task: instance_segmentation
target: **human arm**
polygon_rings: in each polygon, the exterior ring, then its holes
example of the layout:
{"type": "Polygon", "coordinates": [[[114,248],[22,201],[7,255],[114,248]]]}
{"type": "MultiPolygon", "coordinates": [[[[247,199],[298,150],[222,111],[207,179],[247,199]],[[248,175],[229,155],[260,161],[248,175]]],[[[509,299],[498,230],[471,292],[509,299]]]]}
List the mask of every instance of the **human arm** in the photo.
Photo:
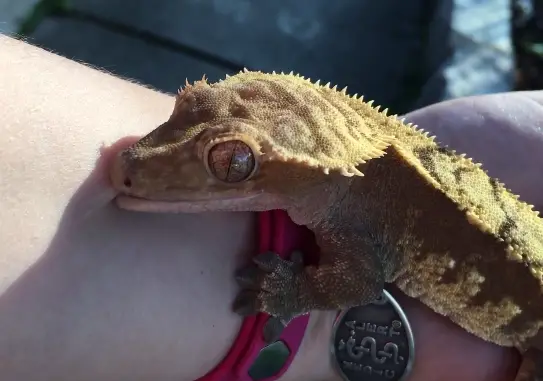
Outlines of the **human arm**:
{"type": "Polygon", "coordinates": [[[110,202],[114,195],[109,187],[105,165],[109,151],[103,148],[126,136],[145,133],[148,126],[158,122],[171,105],[171,97],[100,72],[7,37],[0,37],[0,102],[2,109],[0,144],[0,240],[3,244],[0,254],[0,380],[86,380],[195,379],[216,365],[229,348],[241,320],[230,312],[227,300],[235,294],[236,287],[230,275],[254,246],[253,216],[249,214],[156,217],[120,212],[110,202]]]}

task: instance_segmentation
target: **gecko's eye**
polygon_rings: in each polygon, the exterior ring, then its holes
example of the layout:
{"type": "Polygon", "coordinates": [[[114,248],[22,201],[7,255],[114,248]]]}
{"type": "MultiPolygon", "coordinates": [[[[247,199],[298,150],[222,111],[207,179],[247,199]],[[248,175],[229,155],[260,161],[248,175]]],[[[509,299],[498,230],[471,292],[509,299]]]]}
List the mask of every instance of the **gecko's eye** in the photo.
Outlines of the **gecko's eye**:
{"type": "Polygon", "coordinates": [[[255,158],[250,146],[239,140],[230,140],[232,141],[220,142],[210,148],[208,152],[207,163],[209,170],[216,178],[224,182],[231,183],[241,182],[248,179],[253,173],[255,168],[255,158]]]}

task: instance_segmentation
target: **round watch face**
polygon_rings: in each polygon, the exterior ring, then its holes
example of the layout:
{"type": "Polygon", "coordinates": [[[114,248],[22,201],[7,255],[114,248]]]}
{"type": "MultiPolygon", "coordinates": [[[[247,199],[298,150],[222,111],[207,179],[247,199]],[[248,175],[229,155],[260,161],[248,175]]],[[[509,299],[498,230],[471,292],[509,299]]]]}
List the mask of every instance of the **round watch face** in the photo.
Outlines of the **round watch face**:
{"type": "Polygon", "coordinates": [[[334,325],[332,340],[332,360],[336,369],[345,381],[364,381],[377,380],[405,381],[412,369],[415,353],[414,340],[410,325],[403,311],[397,302],[385,289],[382,296],[371,304],[351,308],[341,312],[334,325]]]}

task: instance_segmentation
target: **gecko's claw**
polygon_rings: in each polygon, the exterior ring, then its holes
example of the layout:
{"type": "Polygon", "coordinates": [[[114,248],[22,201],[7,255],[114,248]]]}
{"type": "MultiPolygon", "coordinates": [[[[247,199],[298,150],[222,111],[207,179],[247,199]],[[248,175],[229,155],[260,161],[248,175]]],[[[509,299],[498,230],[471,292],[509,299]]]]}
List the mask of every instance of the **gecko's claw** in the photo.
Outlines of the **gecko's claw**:
{"type": "Polygon", "coordinates": [[[299,285],[300,279],[298,275],[303,269],[303,255],[299,252],[293,252],[290,260],[286,260],[271,252],[267,252],[257,256],[253,259],[254,265],[239,270],[236,274],[236,280],[242,288],[234,303],[234,312],[244,316],[255,314],[259,312],[265,312],[282,320],[285,325],[294,315],[304,312],[300,310],[299,295],[299,285]]]}

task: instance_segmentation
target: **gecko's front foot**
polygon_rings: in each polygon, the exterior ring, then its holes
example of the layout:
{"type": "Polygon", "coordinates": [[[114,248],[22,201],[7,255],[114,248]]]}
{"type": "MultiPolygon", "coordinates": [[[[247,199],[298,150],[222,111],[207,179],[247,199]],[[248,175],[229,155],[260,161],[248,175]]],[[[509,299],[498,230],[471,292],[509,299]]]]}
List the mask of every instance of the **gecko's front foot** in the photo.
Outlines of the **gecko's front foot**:
{"type": "Polygon", "coordinates": [[[239,270],[236,275],[236,279],[242,288],[234,303],[234,311],[243,316],[253,315],[259,312],[264,312],[276,317],[269,324],[270,336],[277,336],[280,332],[280,327],[285,325],[295,316],[307,311],[300,302],[300,275],[303,271],[304,266],[302,252],[292,252],[290,260],[283,259],[273,252],[269,252],[258,255],[253,259],[254,265],[239,270]]]}
{"type": "Polygon", "coordinates": [[[292,318],[311,310],[336,310],[369,303],[381,295],[384,285],[384,278],[382,268],[376,256],[352,257],[346,256],[337,258],[332,264],[322,264],[317,267],[310,266],[304,267],[302,255],[298,252],[293,252],[289,260],[282,259],[276,253],[267,253],[259,255],[253,259],[256,266],[250,266],[238,271],[236,278],[242,289],[234,303],[234,311],[243,316],[253,315],[259,312],[264,312],[273,316],[266,329],[277,335],[279,327],[286,325],[292,318]]]}

